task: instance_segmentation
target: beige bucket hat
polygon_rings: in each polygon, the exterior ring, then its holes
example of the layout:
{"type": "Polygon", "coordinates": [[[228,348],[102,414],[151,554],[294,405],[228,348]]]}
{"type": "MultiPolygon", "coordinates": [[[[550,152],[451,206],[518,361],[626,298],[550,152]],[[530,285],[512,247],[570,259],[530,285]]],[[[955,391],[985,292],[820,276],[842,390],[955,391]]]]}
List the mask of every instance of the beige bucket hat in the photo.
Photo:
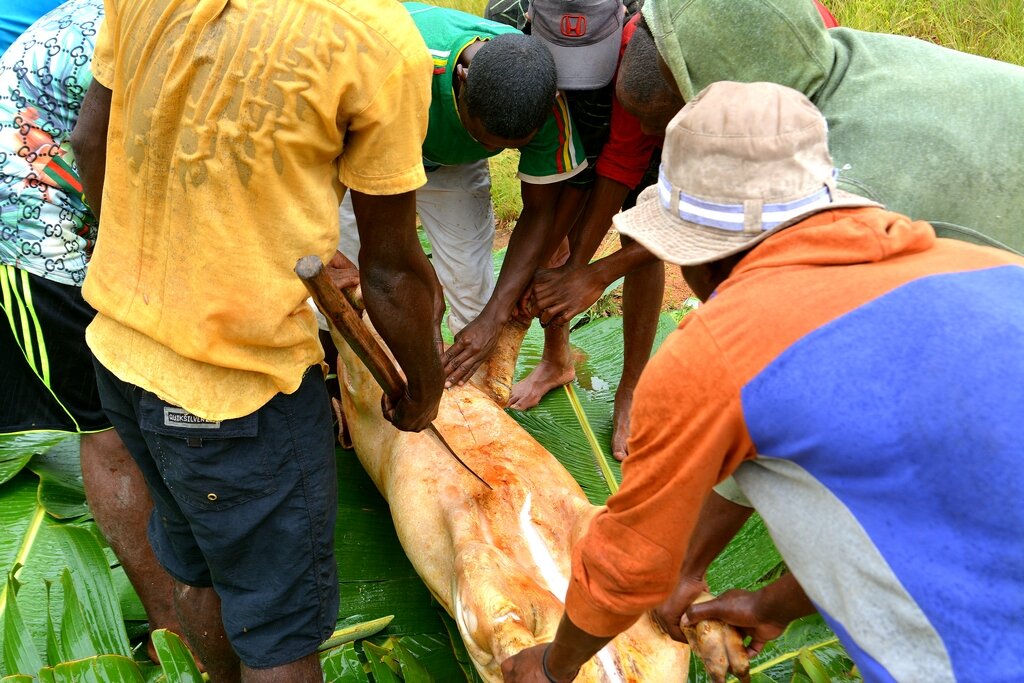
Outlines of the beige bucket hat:
{"type": "Polygon", "coordinates": [[[824,117],[803,93],[774,83],[741,83],[722,81],[706,87],[675,116],[667,128],[658,183],[640,194],[636,207],[615,216],[614,223],[619,232],[636,240],[660,259],[679,265],[695,265],[712,262],[751,248],[771,235],[818,212],[843,207],[878,207],[879,203],[835,188],[836,172],[827,146],[827,124],[824,117]]]}

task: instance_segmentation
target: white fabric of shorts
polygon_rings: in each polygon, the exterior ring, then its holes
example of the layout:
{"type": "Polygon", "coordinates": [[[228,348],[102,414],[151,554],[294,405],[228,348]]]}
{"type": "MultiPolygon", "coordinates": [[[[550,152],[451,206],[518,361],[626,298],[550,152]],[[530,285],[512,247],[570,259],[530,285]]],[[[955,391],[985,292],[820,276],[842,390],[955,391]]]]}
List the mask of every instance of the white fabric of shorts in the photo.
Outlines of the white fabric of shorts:
{"type": "MultiPolygon", "coordinates": [[[[450,307],[448,327],[455,335],[479,315],[493,292],[495,281],[493,269],[492,252],[495,229],[491,200],[489,168],[486,159],[468,164],[438,167],[427,172],[427,183],[416,191],[417,213],[432,246],[431,261],[450,307]]],[[[339,210],[340,225],[339,250],[358,266],[359,239],[350,195],[346,194],[339,210]]]]}

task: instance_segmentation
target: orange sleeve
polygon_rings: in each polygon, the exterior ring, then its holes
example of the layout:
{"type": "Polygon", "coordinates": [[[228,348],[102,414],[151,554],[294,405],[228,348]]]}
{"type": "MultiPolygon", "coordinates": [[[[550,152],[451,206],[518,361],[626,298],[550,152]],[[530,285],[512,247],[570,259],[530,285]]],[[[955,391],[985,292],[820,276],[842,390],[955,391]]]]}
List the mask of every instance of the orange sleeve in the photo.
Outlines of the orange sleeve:
{"type": "Polygon", "coordinates": [[[743,420],[739,390],[705,325],[696,313],[685,319],[679,330],[670,335],[644,371],[635,393],[629,454],[623,467],[623,488],[608,500],[606,509],[599,513],[574,549],[571,581],[566,600],[567,615],[578,627],[595,636],[608,637],[623,631],[645,612],[661,603],[675,587],[683,557],[704,499],[716,483],[730,474],[745,458],[753,456],[753,446],[743,420]]]}

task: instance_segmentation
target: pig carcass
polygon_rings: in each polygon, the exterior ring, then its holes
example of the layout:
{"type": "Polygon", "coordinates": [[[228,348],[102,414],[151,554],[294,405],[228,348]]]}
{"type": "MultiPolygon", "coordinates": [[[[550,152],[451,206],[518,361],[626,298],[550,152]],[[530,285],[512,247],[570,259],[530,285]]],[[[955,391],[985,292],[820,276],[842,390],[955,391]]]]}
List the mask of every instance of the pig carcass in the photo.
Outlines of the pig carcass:
{"type": "MultiPolygon", "coordinates": [[[[572,547],[597,511],[564,467],[503,410],[515,360],[525,328],[509,326],[492,358],[469,384],[446,390],[434,425],[466,463],[494,488],[489,490],[458,464],[432,434],[399,432],[381,416],[381,391],[365,367],[335,331],[331,331],[339,350],[338,376],[341,387],[344,421],[359,459],[390,506],[398,537],[419,575],[455,621],[477,669],[486,681],[501,681],[500,664],[504,659],[530,646],[553,639],[561,615],[570,573],[572,547]]],[[[689,662],[689,649],[663,635],[646,615],[584,666],[577,680],[591,682],[651,682],[686,681],[689,662]]]]}

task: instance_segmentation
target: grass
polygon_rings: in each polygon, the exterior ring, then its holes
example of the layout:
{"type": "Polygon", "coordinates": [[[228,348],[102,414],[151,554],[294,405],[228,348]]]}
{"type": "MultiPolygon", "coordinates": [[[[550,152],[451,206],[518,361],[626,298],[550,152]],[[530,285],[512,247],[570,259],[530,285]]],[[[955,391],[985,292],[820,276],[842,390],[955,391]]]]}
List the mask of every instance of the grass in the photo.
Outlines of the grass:
{"type": "Polygon", "coordinates": [[[430,4],[447,8],[454,9],[482,16],[487,5],[487,0],[422,0],[430,4]]]}
{"type": "Polygon", "coordinates": [[[516,174],[519,160],[519,150],[506,150],[496,156],[491,158],[489,162],[492,183],[491,190],[497,224],[499,233],[511,230],[522,211],[522,202],[520,190],[520,182],[516,174]]]}
{"type": "Polygon", "coordinates": [[[824,0],[841,25],[863,30],[912,36],[958,50],[1024,66],[1024,4],[1001,0],[853,0],[824,0]]]}

